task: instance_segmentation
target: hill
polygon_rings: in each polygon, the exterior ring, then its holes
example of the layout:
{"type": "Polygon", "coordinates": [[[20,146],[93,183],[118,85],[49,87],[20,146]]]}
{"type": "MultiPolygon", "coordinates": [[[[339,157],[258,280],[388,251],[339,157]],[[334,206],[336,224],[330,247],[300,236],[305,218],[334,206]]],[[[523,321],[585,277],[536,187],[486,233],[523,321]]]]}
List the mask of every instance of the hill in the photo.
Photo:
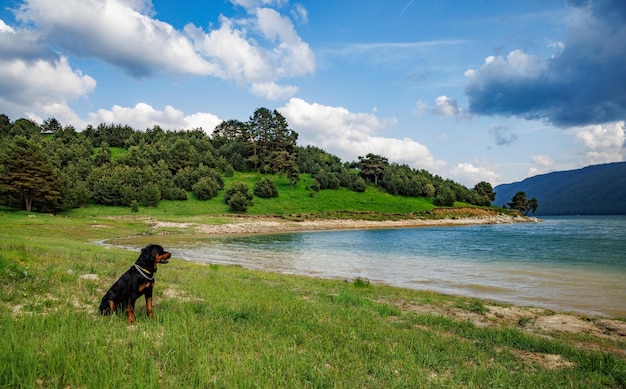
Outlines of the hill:
{"type": "Polygon", "coordinates": [[[626,162],[605,164],[589,166],[581,169],[549,173],[528,178],[520,182],[499,185],[494,188],[496,198],[493,204],[501,206],[511,201],[512,197],[519,191],[524,191],[528,198],[536,197],[539,205],[536,215],[626,215],[626,162]]]}

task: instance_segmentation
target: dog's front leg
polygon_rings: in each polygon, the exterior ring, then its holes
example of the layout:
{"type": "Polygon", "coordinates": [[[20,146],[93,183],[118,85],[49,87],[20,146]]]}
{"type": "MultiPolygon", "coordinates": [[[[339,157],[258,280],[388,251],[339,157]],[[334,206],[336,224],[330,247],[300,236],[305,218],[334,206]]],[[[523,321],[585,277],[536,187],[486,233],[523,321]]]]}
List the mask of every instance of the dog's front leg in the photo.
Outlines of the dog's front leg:
{"type": "Polygon", "coordinates": [[[154,318],[153,312],[152,309],[152,298],[146,295],[145,300],[146,298],[146,305],[147,313],[148,317],[153,318],[154,318]]]}
{"type": "Polygon", "coordinates": [[[148,317],[152,318],[154,317],[152,307],[152,292],[153,288],[152,285],[151,285],[146,288],[145,294],[146,308],[148,317]]]}
{"type": "Polygon", "coordinates": [[[128,322],[132,324],[135,320],[134,313],[134,306],[135,302],[132,298],[128,300],[127,307],[128,322]]]}

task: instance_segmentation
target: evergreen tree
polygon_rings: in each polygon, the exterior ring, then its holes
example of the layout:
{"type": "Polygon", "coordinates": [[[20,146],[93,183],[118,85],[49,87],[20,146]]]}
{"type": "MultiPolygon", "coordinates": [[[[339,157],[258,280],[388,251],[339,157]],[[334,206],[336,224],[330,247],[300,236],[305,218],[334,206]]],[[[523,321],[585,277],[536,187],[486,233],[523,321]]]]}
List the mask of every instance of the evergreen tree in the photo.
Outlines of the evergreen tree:
{"type": "Polygon", "coordinates": [[[361,170],[361,174],[364,178],[374,182],[374,184],[378,184],[378,178],[382,176],[383,173],[388,166],[388,158],[370,153],[365,156],[366,157],[360,156],[358,157],[359,161],[359,169],[361,170]]]}
{"type": "Polygon", "coordinates": [[[531,211],[535,213],[538,207],[538,202],[536,198],[532,198],[527,201],[527,194],[523,191],[518,191],[507,205],[512,209],[515,209],[527,215],[531,211]]]}
{"type": "Polygon", "coordinates": [[[43,208],[56,208],[61,197],[60,189],[61,184],[51,165],[47,162],[40,146],[33,141],[28,140],[22,136],[17,136],[9,146],[1,166],[0,175],[0,192],[19,199],[26,211],[31,211],[34,201],[40,203],[43,208]]]}

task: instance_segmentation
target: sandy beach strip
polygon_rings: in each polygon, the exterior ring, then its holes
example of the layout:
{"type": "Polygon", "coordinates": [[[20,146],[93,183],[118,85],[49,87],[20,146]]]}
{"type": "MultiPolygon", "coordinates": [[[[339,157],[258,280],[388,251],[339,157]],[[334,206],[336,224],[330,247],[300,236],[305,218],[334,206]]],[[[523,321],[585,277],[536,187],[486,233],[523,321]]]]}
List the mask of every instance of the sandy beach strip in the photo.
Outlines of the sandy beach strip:
{"type": "Polygon", "coordinates": [[[459,217],[437,218],[414,218],[398,220],[381,220],[337,219],[312,219],[296,220],[280,217],[268,217],[242,216],[229,218],[226,222],[218,224],[197,222],[191,222],[179,223],[154,220],[151,224],[154,229],[181,228],[191,228],[201,234],[259,234],[314,231],[333,230],[378,229],[444,226],[479,225],[488,224],[504,224],[528,222],[536,222],[538,219],[519,216],[486,213],[480,215],[459,217]]]}

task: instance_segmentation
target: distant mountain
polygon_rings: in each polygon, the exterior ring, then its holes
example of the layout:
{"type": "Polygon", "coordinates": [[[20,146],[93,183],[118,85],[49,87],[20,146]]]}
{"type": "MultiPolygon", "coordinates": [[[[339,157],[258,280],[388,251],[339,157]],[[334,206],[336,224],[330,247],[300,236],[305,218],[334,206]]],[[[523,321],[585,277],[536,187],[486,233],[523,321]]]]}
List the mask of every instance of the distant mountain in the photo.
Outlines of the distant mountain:
{"type": "Polygon", "coordinates": [[[529,199],[533,197],[537,198],[538,204],[537,215],[626,215],[626,162],[605,164],[589,166],[581,169],[549,173],[528,178],[520,182],[499,185],[494,188],[496,198],[493,204],[501,206],[511,201],[512,197],[519,191],[524,191],[529,199]]]}

